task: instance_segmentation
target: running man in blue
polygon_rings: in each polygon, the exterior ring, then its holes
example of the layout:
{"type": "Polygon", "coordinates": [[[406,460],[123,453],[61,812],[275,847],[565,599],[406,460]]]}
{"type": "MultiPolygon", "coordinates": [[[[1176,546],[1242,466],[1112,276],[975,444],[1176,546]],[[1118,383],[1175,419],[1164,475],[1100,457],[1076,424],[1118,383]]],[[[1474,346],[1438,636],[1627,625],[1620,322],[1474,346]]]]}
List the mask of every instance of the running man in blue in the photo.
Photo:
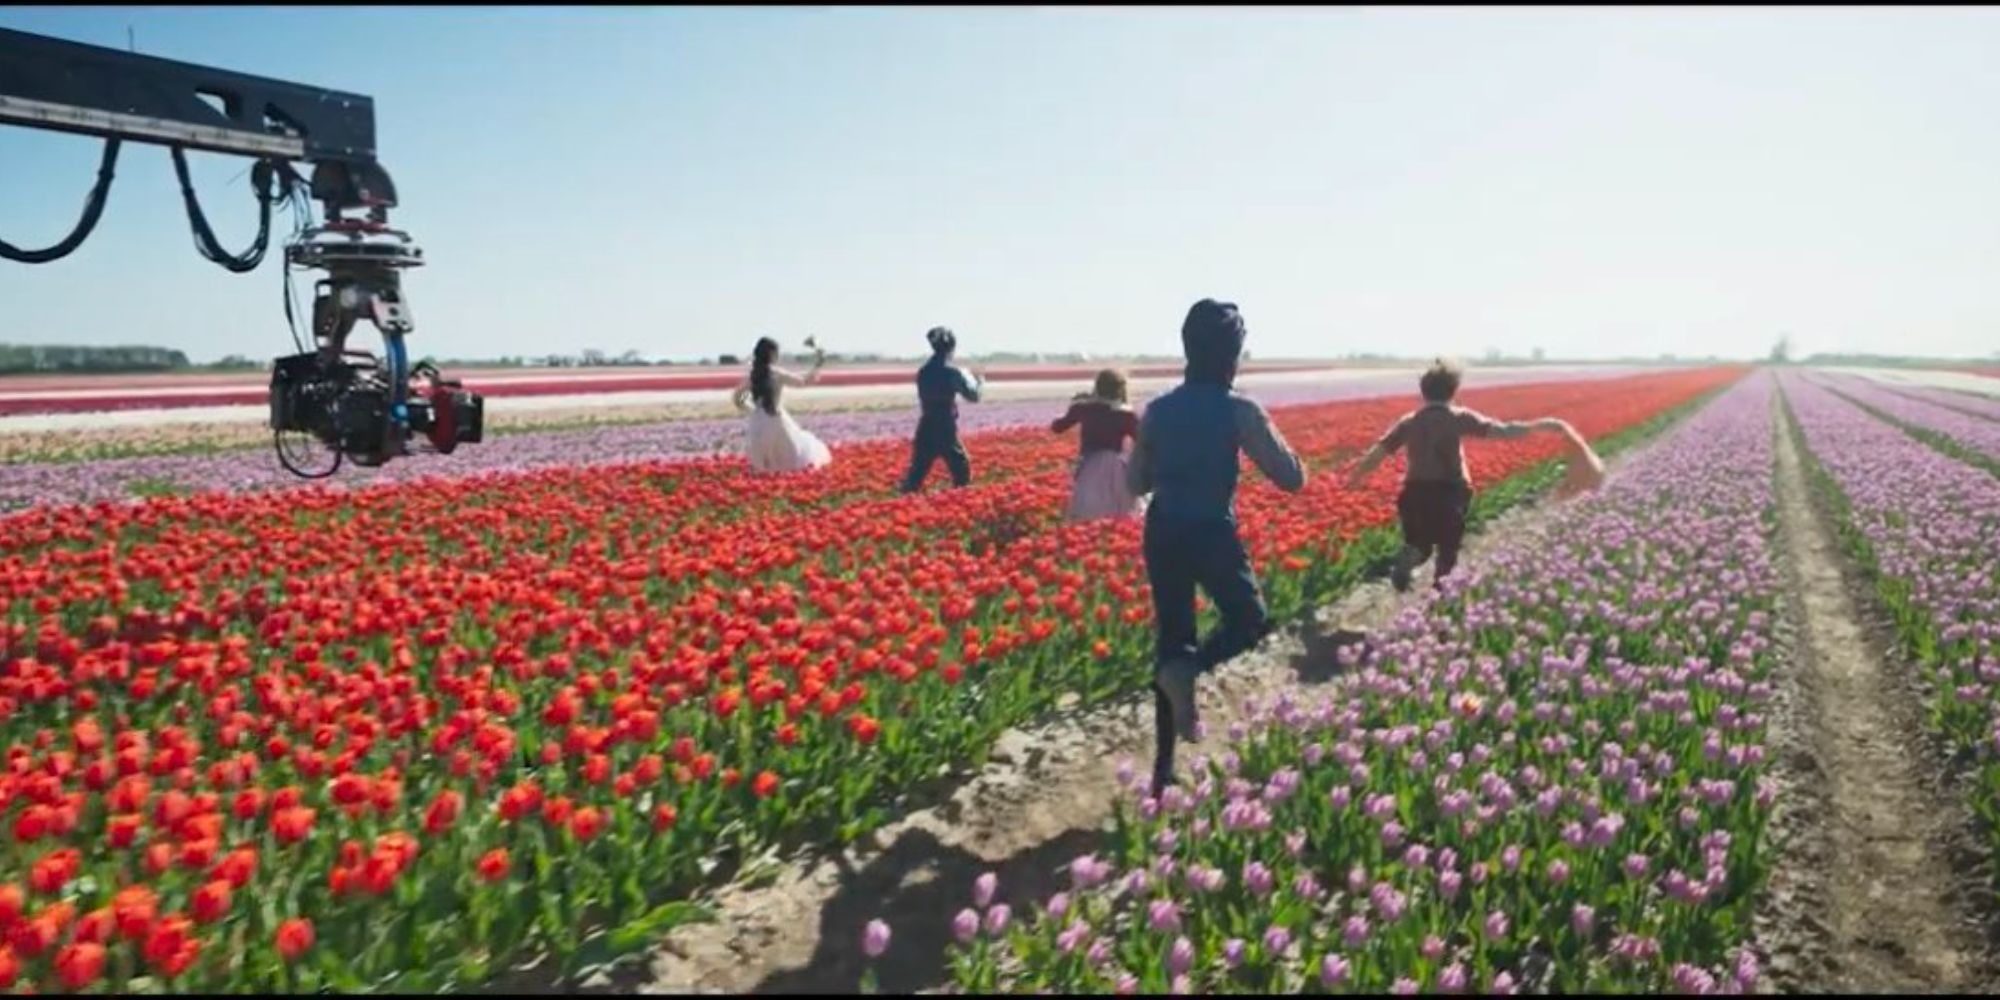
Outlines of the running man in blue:
{"type": "Polygon", "coordinates": [[[926,334],[934,356],[917,372],[916,381],[920,405],[920,417],[913,444],[912,461],[901,487],[903,493],[915,493],[921,488],[935,462],[941,458],[948,468],[954,487],[965,487],[972,477],[969,458],[959,438],[957,399],[962,397],[969,402],[979,402],[982,385],[978,378],[951,364],[956,338],[949,328],[935,327],[926,334]]]}
{"type": "Polygon", "coordinates": [[[1155,609],[1157,636],[1155,671],[1157,746],[1153,789],[1156,795],[1172,780],[1174,733],[1191,742],[1196,723],[1195,682],[1198,676],[1257,644],[1269,630],[1267,613],[1252,566],[1237,531],[1235,504],[1240,454],[1247,454],[1262,474],[1287,493],[1304,489],[1306,470],[1258,403],[1232,389],[1247,330],[1236,305],[1205,298],[1190,309],[1181,333],[1187,362],[1184,383],[1147,405],[1128,467],[1128,483],[1134,496],[1153,495],[1144,524],[1143,551],[1155,609]],[[1220,627],[1197,645],[1196,587],[1206,592],[1223,618],[1220,627]]]}

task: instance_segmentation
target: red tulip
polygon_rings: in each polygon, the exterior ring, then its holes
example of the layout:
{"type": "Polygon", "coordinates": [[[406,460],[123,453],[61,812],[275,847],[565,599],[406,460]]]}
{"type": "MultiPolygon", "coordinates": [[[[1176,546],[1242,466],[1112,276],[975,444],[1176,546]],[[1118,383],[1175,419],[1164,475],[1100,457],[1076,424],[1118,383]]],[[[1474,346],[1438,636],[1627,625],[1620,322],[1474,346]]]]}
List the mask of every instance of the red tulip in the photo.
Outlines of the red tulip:
{"type": "Polygon", "coordinates": [[[592,840],[604,829],[606,822],[603,813],[594,807],[586,806],[577,809],[570,819],[570,829],[579,841],[587,842],[592,840]]]}
{"type": "Polygon", "coordinates": [[[275,945],[281,956],[288,962],[296,960],[313,946],[315,939],[314,927],[310,919],[294,917],[286,920],[280,924],[275,933],[275,945]]]}
{"type": "Polygon", "coordinates": [[[462,796],[455,791],[447,789],[439,793],[427,809],[425,817],[425,831],[433,836],[442,835],[455,823],[462,809],[462,796]]]}
{"type": "Polygon", "coordinates": [[[192,894],[189,909],[196,923],[205,924],[216,922],[229,912],[232,899],[232,889],[229,882],[217,879],[205,883],[192,894]]]}
{"type": "Polygon", "coordinates": [[[312,809],[300,807],[283,808],[273,814],[271,824],[273,833],[280,844],[289,845],[303,841],[310,835],[316,818],[316,813],[312,809]]]}
{"type": "Polygon", "coordinates": [[[101,975],[106,961],[106,951],[102,944],[93,942],[80,942],[66,947],[58,954],[55,963],[58,978],[65,987],[73,991],[82,989],[96,982],[101,975]]]}
{"type": "Polygon", "coordinates": [[[157,898],[152,890],[144,886],[130,886],[118,891],[113,897],[112,910],[120,934],[130,940],[139,940],[147,934],[157,916],[157,898]]]}
{"type": "Polygon", "coordinates": [[[495,882],[504,879],[511,871],[511,862],[508,851],[504,848],[495,848],[482,855],[477,863],[477,872],[482,881],[495,882]]]}

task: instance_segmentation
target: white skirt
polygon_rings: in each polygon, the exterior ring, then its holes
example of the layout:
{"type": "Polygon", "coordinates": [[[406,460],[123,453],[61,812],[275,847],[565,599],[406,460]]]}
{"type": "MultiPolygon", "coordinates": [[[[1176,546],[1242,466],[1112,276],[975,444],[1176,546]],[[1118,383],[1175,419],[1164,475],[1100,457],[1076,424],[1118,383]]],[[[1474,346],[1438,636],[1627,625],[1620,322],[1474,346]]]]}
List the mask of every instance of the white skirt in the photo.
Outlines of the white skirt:
{"type": "Polygon", "coordinates": [[[1132,495],[1126,483],[1127,461],[1122,453],[1099,449],[1086,455],[1079,462],[1074,475],[1073,492],[1067,513],[1070,521],[1084,521],[1102,518],[1131,516],[1140,513],[1144,506],[1143,500],[1132,495]]]}
{"type": "Polygon", "coordinates": [[[831,462],[830,449],[818,438],[801,427],[782,408],[775,416],[758,407],[748,416],[745,453],[752,470],[759,472],[793,472],[825,466],[831,462]]]}

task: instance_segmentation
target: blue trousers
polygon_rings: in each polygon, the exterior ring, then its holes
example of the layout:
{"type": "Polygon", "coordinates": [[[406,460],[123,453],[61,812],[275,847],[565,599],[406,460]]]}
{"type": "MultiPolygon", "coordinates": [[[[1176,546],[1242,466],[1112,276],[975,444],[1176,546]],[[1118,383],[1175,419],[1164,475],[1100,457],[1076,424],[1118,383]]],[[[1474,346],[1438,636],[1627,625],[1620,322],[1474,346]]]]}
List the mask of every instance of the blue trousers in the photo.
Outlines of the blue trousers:
{"type": "Polygon", "coordinates": [[[929,431],[921,427],[913,441],[911,464],[901,486],[901,493],[914,493],[921,488],[933,465],[941,459],[945,462],[955,488],[970,484],[971,470],[968,454],[957,436],[955,428],[949,433],[929,431]]]}
{"type": "MultiPolygon", "coordinates": [[[[1157,662],[1190,657],[1202,673],[1255,646],[1269,630],[1268,613],[1233,520],[1186,520],[1157,514],[1157,507],[1148,514],[1143,538],[1144,554],[1155,608],[1157,662]],[[1196,588],[1206,593],[1222,617],[1221,626],[1198,643],[1195,604],[1196,588]]],[[[1156,755],[1153,785],[1155,795],[1172,782],[1175,735],[1171,709],[1164,695],[1156,691],[1156,755]]]]}

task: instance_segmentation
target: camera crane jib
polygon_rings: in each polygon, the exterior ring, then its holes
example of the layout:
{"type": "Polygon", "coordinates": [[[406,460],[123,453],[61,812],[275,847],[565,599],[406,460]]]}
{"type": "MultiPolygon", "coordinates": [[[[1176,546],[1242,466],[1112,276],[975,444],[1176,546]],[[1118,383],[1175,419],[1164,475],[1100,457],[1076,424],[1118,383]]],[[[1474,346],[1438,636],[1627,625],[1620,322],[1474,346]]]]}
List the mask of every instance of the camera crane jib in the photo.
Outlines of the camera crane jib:
{"type": "Polygon", "coordinates": [[[122,142],[143,142],[168,146],[198,249],[204,257],[237,274],[254,270],[265,255],[273,201],[291,207],[297,226],[284,251],[285,313],[293,321],[291,274],[293,267],[326,272],[314,289],[311,348],[293,333],[298,352],[273,362],[269,417],[281,463],[294,474],[315,478],[334,473],[343,458],[376,467],[424,443],[441,454],[483,438],[483,399],[426,364],[410,366],[405,341],[415,328],[401,285],[402,270],[423,265],[422,252],[406,233],[389,227],[387,211],[397,205],[395,186],[376,158],[373,101],[368,97],[0,29],[0,124],[101,136],[106,141],[98,175],[77,225],[65,239],[47,249],[24,250],[0,240],[0,257],[19,263],[46,263],[69,255],[89,236],[102,212],[122,142]],[[253,157],[252,184],[261,212],[257,237],[248,251],[230,255],[216,241],[191,187],[184,156],[187,149],[253,157]],[[383,357],[349,349],[347,337],[362,318],[376,326],[384,342],[383,357]],[[288,444],[287,435],[306,435],[332,454],[325,468],[307,468],[288,444]],[[306,199],[320,203],[320,219],[314,224],[306,199]],[[296,163],[311,163],[310,181],[298,175],[296,163]]]}

